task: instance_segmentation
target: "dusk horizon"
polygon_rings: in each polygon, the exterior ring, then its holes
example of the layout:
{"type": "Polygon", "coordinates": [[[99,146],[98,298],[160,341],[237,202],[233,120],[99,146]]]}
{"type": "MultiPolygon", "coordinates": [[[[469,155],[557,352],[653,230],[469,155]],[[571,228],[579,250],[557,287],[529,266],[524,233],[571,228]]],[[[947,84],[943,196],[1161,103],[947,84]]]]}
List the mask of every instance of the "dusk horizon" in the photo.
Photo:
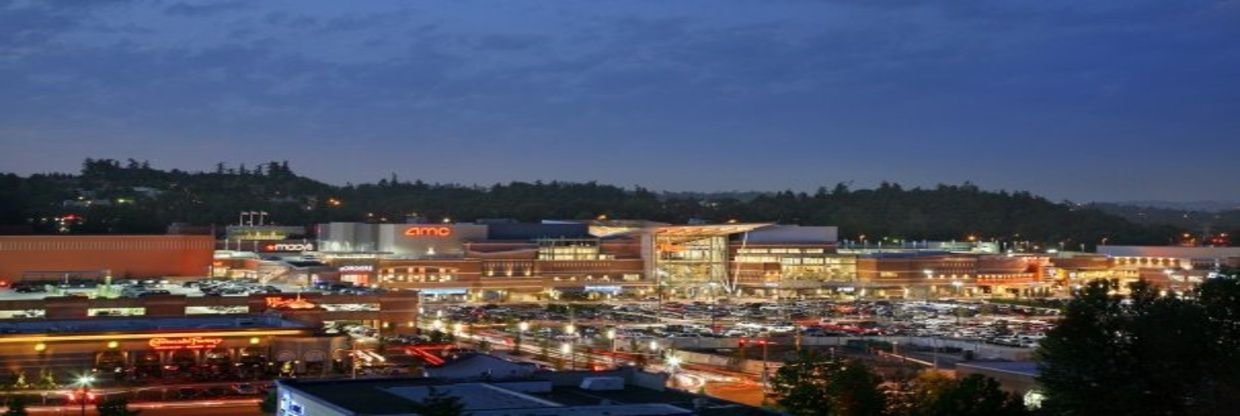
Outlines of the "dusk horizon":
{"type": "Polygon", "coordinates": [[[513,180],[595,181],[671,190],[811,190],[819,185],[852,181],[862,187],[889,181],[911,186],[972,182],[986,189],[1026,190],[1055,200],[1090,201],[1162,200],[1187,201],[1240,199],[1233,153],[1240,151],[1237,76],[1240,4],[1222,1],[1100,1],[1059,5],[974,1],[939,4],[854,2],[685,2],[638,5],[620,2],[529,4],[481,1],[446,4],[293,2],[162,2],[120,1],[80,3],[0,1],[0,90],[0,170],[18,173],[75,172],[84,157],[148,160],[164,168],[207,170],[214,164],[288,159],[305,175],[332,183],[359,182],[395,175],[429,181],[484,184],[513,180]]]}
{"type": "Polygon", "coordinates": [[[142,416],[592,416],[938,416],[1225,415],[1240,406],[1240,0],[676,0],[513,1],[509,0],[0,0],[0,382],[2,415],[59,414],[142,416]]]}

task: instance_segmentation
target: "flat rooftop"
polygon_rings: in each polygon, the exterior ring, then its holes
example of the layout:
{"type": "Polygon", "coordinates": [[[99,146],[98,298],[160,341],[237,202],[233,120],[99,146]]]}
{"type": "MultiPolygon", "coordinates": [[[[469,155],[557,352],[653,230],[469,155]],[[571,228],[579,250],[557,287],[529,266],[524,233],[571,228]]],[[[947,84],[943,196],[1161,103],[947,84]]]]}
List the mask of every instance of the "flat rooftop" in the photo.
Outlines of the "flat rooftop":
{"type": "Polygon", "coordinates": [[[6,321],[0,322],[0,334],[49,334],[70,333],[74,334],[108,332],[152,332],[225,329],[229,330],[246,329],[313,329],[306,324],[283,319],[277,316],[260,315],[228,316],[158,317],[99,317],[80,319],[66,319],[6,321]]]}
{"type": "MultiPolygon", "coordinates": [[[[311,380],[285,379],[278,382],[281,388],[290,388],[319,401],[352,413],[370,415],[409,414],[409,403],[424,400],[431,388],[461,398],[467,412],[474,416],[530,415],[558,416],[597,415],[625,416],[686,415],[694,414],[695,404],[711,406],[714,410],[700,414],[754,415],[776,414],[759,409],[676,390],[658,390],[627,384],[621,390],[588,390],[573,386],[552,385],[552,382],[536,374],[528,378],[493,381],[455,381],[439,378],[427,378],[311,380]]],[[[599,377],[613,376],[613,372],[598,372],[599,377]]]]}

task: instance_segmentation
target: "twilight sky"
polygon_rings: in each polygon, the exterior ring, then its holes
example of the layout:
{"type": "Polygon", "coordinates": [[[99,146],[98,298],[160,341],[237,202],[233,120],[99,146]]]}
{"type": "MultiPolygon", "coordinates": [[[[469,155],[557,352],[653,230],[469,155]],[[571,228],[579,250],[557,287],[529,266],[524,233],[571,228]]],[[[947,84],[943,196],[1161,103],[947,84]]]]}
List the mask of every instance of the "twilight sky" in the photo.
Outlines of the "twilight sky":
{"type": "Polygon", "coordinates": [[[1240,1],[1156,0],[1006,0],[500,1],[88,1],[0,0],[0,172],[76,171],[84,157],[149,159],[155,167],[209,170],[218,160],[233,164],[287,159],[301,173],[334,183],[373,181],[396,172],[401,178],[474,184],[540,179],[587,180],[665,190],[806,190],[847,180],[868,187],[886,179],[912,186],[972,181],[987,189],[1018,189],[1075,201],[1149,199],[1240,199],[1240,1]]]}

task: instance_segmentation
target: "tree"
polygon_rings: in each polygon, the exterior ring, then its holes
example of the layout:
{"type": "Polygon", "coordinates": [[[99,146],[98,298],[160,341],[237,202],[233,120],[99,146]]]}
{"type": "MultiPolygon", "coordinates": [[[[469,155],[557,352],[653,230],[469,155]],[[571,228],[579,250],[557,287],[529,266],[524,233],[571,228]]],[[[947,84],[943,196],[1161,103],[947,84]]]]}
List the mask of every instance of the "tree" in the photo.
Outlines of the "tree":
{"type": "Polygon", "coordinates": [[[276,390],[269,390],[263,400],[258,404],[261,412],[265,414],[273,414],[277,413],[278,407],[278,399],[276,390]]]}
{"type": "Polygon", "coordinates": [[[24,396],[17,395],[13,396],[10,396],[5,404],[7,408],[3,416],[26,416],[28,413],[26,409],[27,404],[24,396]]]}
{"type": "Polygon", "coordinates": [[[428,387],[428,394],[426,398],[420,402],[415,402],[411,410],[421,416],[459,416],[463,414],[465,406],[463,402],[459,398],[440,391],[432,387],[428,387]]]}
{"type": "Polygon", "coordinates": [[[801,416],[816,416],[820,415],[843,416],[883,415],[886,408],[886,398],[879,386],[882,380],[860,361],[827,359],[813,352],[808,352],[781,367],[772,379],[772,386],[778,398],[776,402],[791,414],[801,416]]]}
{"type": "Polygon", "coordinates": [[[128,400],[122,397],[110,397],[103,400],[96,405],[96,408],[100,416],[134,416],[139,415],[140,411],[130,410],[128,406],[128,400]]]}
{"type": "Polygon", "coordinates": [[[916,381],[917,385],[912,396],[912,402],[908,409],[911,416],[1025,416],[1030,414],[1024,405],[1021,397],[1001,390],[998,382],[994,379],[975,374],[958,380],[950,379],[935,372],[921,375],[916,381]]]}
{"type": "Polygon", "coordinates": [[[1163,295],[1154,287],[1143,281],[1132,284],[1128,299],[1114,294],[1119,284],[1113,281],[1090,282],[1068,303],[1062,321],[1042,342],[1036,354],[1041,366],[1039,381],[1045,389],[1044,407],[1051,413],[1071,415],[1114,414],[1141,415],[1190,414],[1228,414],[1240,405],[1240,327],[1240,282],[1232,278],[1214,278],[1185,296],[1163,295]]]}
{"type": "Polygon", "coordinates": [[[37,382],[37,387],[43,389],[54,389],[60,387],[56,380],[55,375],[53,372],[45,368],[40,370],[40,379],[38,383],[37,382]]]}

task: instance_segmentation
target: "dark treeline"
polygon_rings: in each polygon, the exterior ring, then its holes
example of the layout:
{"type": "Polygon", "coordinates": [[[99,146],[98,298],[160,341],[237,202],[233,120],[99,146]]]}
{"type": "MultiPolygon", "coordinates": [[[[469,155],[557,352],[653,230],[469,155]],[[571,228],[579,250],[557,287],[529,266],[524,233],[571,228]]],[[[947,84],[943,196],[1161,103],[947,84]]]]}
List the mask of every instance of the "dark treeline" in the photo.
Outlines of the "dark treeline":
{"type": "Polygon", "coordinates": [[[1121,217],[1139,224],[1167,224],[1191,230],[1200,233],[1216,233],[1240,230],[1240,209],[1223,210],[1215,212],[1200,211],[1105,203],[1090,204],[1090,208],[1095,208],[1121,217]]]}
{"type": "Polygon", "coordinates": [[[35,233],[56,232],[55,217],[72,214],[86,218],[69,229],[75,233],[160,233],[173,221],[199,225],[236,223],[239,211],[267,211],[275,223],[303,225],[329,221],[400,221],[411,212],[432,220],[468,221],[480,218],[513,218],[525,221],[548,219],[586,219],[604,215],[614,219],[648,219],[678,224],[697,218],[708,222],[741,221],[840,226],[842,239],[855,239],[864,234],[871,243],[884,237],[915,240],[958,240],[972,234],[986,240],[1062,243],[1067,247],[1092,246],[1105,237],[1111,243],[1166,243],[1181,230],[1170,226],[1140,225],[1103,212],[1066,203],[1055,203],[1026,192],[984,191],[970,184],[907,189],[887,182],[874,189],[851,189],[842,183],[810,193],[788,191],[756,194],[726,194],[660,193],[639,187],[630,189],[594,183],[518,182],[481,187],[408,181],[394,176],[372,183],[335,186],[296,175],[285,162],[233,167],[220,164],[210,173],[152,169],[147,162],[86,159],[80,174],[0,175],[0,223],[10,229],[32,228],[35,233]]]}

